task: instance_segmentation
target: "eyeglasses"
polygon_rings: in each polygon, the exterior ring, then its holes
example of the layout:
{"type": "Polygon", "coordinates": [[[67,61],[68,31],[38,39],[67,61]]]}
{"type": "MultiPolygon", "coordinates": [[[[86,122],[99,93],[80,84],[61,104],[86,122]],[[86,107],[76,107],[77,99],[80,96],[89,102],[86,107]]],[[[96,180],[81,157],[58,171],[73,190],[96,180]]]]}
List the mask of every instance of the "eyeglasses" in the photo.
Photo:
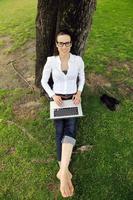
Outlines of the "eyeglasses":
{"type": "Polygon", "coordinates": [[[59,47],[63,47],[64,44],[66,47],[70,47],[71,46],[71,42],[64,42],[66,43],[61,42],[57,42],[57,44],[59,47]]]}

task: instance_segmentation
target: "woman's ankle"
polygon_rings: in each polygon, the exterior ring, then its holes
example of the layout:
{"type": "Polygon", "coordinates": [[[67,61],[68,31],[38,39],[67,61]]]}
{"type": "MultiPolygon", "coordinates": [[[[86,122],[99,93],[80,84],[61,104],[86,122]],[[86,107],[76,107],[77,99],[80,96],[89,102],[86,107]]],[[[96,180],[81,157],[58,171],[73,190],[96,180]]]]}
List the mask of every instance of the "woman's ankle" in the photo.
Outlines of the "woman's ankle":
{"type": "Polygon", "coordinates": [[[62,167],[61,165],[60,170],[60,172],[63,174],[67,173],[69,170],[69,168],[67,167],[62,167]]]}

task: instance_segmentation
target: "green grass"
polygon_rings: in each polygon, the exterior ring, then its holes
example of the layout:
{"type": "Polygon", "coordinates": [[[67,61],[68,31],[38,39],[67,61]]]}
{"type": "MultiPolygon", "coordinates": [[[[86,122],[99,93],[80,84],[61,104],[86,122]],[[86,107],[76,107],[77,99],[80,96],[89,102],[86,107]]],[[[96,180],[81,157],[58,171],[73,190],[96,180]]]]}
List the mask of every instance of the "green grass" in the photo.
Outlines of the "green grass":
{"type": "MultiPolygon", "coordinates": [[[[132,200],[133,173],[132,165],[132,153],[133,107],[133,102],[128,98],[121,98],[121,103],[119,108],[116,112],[112,112],[99,102],[99,94],[93,94],[86,86],[83,93],[83,109],[85,117],[80,119],[78,124],[77,139],[77,146],[91,144],[93,149],[88,152],[73,154],[72,162],[70,168],[73,173],[73,181],[75,188],[75,196],[70,199],[77,200],[132,200]]],[[[19,102],[24,98],[28,99],[30,97],[34,98],[37,94],[31,92],[27,89],[0,90],[0,152],[1,158],[0,171],[0,184],[1,188],[0,193],[0,200],[54,200],[56,195],[58,200],[63,199],[58,191],[58,181],[55,176],[58,170],[55,141],[55,130],[52,121],[48,120],[49,116],[49,105],[46,100],[38,96],[38,100],[43,103],[42,110],[37,112],[36,119],[20,119],[14,112],[14,105],[19,102]]],[[[118,61],[113,68],[109,77],[112,81],[132,76],[132,69],[129,74],[128,69],[123,67],[123,63],[128,62],[131,66],[132,60],[132,53],[131,49],[132,45],[132,12],[133,4],[131,0],[119,1],[99,0],[94,18],[90,40],[84,56],[88,72],[101,73],[107,77],[107,68],[112,61],[118,61]],[[122,67],[116,66],[120,63],[122,67]]],[[[13,45],[11,51],[21,46],[27,41],[35,37],[35,29],[34,25],[36,12],[36,5],[37,1],[33,1],[1,0],[0,7],[3,12],[0,12],[0,35],[11,38],[13,45]]],[[[125,80],[126,84],[133,86],[132,78],[125,80]]],[[[1,49],[4,45],[4,40],[1,38],[0,43],[1,49]]]]}
{"type": "MultiPolygon", "coordinates": [[[[71,169],[74,175],[73,179],[76,192],[74,199],[89,200],[109,199],[110,200],[127,200],[131,199],[132,179],[133,173],[131,165],[132,158],[131,156],[133,122],[132,124],[133,115],[132,108],[133,108],[133,104],[130,100],[126,100],[121,103],[120,109],[116,112],[112,112],[108,110],[100,103],[99,98],[86,89],[85,87],[83,107],[85,118],[79,120],[77,136],[77,146],[89,144],[93,145],[91,152],[73,154],[73,160],[71,164],[71,169]]],[[[57,189],[58,187],[58,182],[55,177],[58,167],[56,159],[55,132],[53,122],[48,120],[49,115],[48,102],[41,98],[40,101],[43,101],[44,107],[40,113],[39,111],[35,120],[18,120],[13,113],[13,105],[25,96],[35,96],[27,90],[16,90],[11,92],[3,91],[0,92],[0,100],[1,104],[0,109],[1,116],[0,119],[1,147],[0,151],[2,159],[1,168],[1,200],[16,199],[31,199],[38,200],[45,199],[49,200],[53,199],[56,191],[58,195],[58,199],[62,199],[57,189]],[[24,127],[33,138],[31,139],[24,133],[20,127],[24,127]],[[45,163],[48,159],[49,163],[45,163]],[[56,189],[50,189],[51,187],[56,189]]]]}
{"type": "MultiPolygon", "coordinates": [[[[35,21],[37,5],[37,1],[35,0],[34,1],[32,0],[27,1],[27,0],[20,1],[14,0],[1,0],[0,3],[0,10],[1,8],[0,17],[0,35],[5,37],[7,35],[12,43],[12,47],[7,51],[11,52],[24,44],[28,41],[35,38],[35,21]]],[[[0,41],[0,46],[4,46],[4,45],[2,41],[4,40],[2,38],[0,41]]]]}
{"type": "Polygon", "coordinates": [[[132,49],[133,43],[133,22],[132,24],[133,18],[133,2],[130,0],[122,0],[124,1],[119,0],[115,1],[116,0],[109,1],[111,0],[98,0],[96,12],[93,19],[92,31],[91,31],[85,54],[85,59],[87,67],[88,70],[93,71],[100,73],[106,73],[107,69],[107,67],[112,61],[117,60],[117,62],[133,61],[133,53],[132,49]]]}
{"type": "Polygon", "coordinates": [[[49,135],[49,131],[53,132],[50,123],[46,126],[47,118],[45,118],[45,113],[43,109],[43,114],[40,114],[36,120],[26,121],[22,120],[21,122],[16,119],[12,111],[13,109],[13,102],[17,101],[25,95],[30,97],[29,91],[19,90],[12,91],[0,91],[0,103],[1,101],[0,110],[1,115],[0,126],[0,131],[1,137],[0,141],[1,145],[0,152],[2,157],[1,170],[2,171],[0,181],[1,179],[1,194],[0,199],[4,200],[5,199],[43,199],[45,195],[48,199],[52,199],[53,194],[48,190],[48,185],[53,182],[54,175],[52,172],[52,168],[58,167],[54,163],[56,162],[51,159],[55,158],[55,154],[50,146],[55,146],[54,141],[54,137],[50,137],[54,134],[49,135]],[[50,164],[40,163],[34,163],[33,160],[40,160],[47,161],[48,158],[51,158],[50,164]],[[27,134],[25,134],[22,127],[26,127],[26,129],[33,138],[30,139],[27,134]],[[48,144],[45,141],[47,140],[48,144]],[[11,150],[14,149],[14,151],[11,150]]]}

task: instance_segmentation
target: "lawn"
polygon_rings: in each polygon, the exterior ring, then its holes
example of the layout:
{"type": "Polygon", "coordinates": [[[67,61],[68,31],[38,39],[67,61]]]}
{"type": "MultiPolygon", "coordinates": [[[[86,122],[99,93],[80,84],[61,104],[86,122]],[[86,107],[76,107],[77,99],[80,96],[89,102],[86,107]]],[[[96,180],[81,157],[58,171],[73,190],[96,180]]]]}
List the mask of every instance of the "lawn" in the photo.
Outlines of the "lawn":
{"type": "MultiPolygon", "coordinates": [[[[80,119],[78,124],[77,141],[77,147],[84,145],[90,145],[90,150],[86,152],[73,153],[70,169],[73,173],[73,181],[75,188],[75,194],[73,200],[132,200],[133,177],[132,162],[132,153],[133,111],[133,103],[130,95],[123,96],[115,89],[116,85],[116,81],[122,77],[123,84],[132,87],[132,70],[133,57],[131,49],[133,41],[131,36],[133,31],[132,26],[133,16],[132,12],[133,4],[131,0],[115,1],[103,0],[99,0],[97,6],[97,10],[94,17],[92,29],[84,56],[87,74],[91,73],[100,74],[110,80],[111,84],[111,92],[115,92],[121,102],[117,110],[113,112],[107,109],[99,100],[99,93],[93,91],[86,85],[83,92],[83,109],[85,117],[80,119]]],[[[53,122],[49,120],[49,106],[48,102],[45,98],[40,96],[38,91],[34,92],[26,88],[24,89],[0,90],[0,153],[1,157],[0,170],[0,182],[1,186],[0,195],[0,200],[52,200],[56,199],[61,200],[62,198],[59,191],[59,182],[56,177],[56,173],[58,170],[58,166],[56,158],[55,133],[53,122]]],[[[27,41],[35,39],[34,19],[36,14],[36,1],[33,0],[20,2],[16,0],[0,0],[0,8],[4,11],[0,13],[0,31],[1,37],[6,36],[12,40],[13,45],[10,50],[11,52],[23,45],[27,41]]],[[[1,38],[1,49],[4,45],[1,38]]]]}
{"type": "Polygon", "coordinates": [[[35,38],[35,19],[36,15],[37,1],[35,0],[29,0],[28,2],[25,0],[21,1],[13,0],[1,0],[0,3],[0,10],[1,8],[0,17],[0,36],[1,34],[0,43],[0,47],[3,47],[5,44],[3,37],[8,36],[11,42],[12,42],[12,47],[7,51],[11,52],[25,44],[26,42],[35,38]]]}
{"type": "Polygon", "coordinates": [[[133,8],[133,2],[130,0],[117,1],[113,0],[111,2],[108,0],[98,0],[96,14],[94,15],[92,29],[87,46],[88,46],[85,53],[86,64],[88,64],[88,68],[95,71],[100,72],[106,72],[107,68],[106,68],[111,62],[115,60],[118,62],[122,62],[133,61],[133,53],[132,49],[133,43],[133,22],[132,24],[133,16],[132,12],[133,8]],[[89,54],[89,58],[88,60],[88,56],[89,54]]]}

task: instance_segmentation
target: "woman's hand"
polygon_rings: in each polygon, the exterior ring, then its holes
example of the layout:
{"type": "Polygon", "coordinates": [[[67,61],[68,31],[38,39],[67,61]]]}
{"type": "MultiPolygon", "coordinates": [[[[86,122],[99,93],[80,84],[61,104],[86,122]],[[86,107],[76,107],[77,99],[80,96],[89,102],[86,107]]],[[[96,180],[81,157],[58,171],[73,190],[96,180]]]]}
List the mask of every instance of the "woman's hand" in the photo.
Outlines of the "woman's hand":
{"type": "Polygon", "coordinates": [[[81,101],[81,92],[79,91],[74,95],[73,95],[72,99],[75,105],[80,103],[81,101]]]}
{"type": "Polygon", "coordinates": [[[53,95],[52,97],[55,102],[58,106],[61,106],[63,102],[61,97],[57,95],[53,95]]]}

